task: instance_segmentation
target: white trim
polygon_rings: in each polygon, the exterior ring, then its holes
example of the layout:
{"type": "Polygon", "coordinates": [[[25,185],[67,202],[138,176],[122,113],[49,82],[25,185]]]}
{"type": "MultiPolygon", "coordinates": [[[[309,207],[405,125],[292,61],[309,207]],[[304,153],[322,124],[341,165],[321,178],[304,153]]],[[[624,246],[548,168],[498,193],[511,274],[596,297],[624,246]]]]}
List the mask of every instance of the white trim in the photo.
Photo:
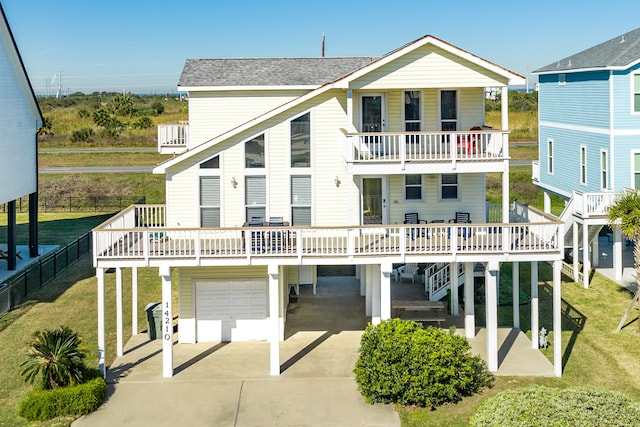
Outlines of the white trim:
{"type": "Polygon", "coordinates": [[[183,92],[210,92],[233,91],[278,91],[289,90],[293,91],[306,90],[314,90],[321,86],[319,85],[287,85],[259,86],[243,85],[241,86],[177,86],[177,90],[183,92]]]}
{"type": "Polygon", "coordinates": [[[534,185],[542,189],[561,196],[567,199],[569,199],[572,197],[572,193],[570,192],[565,191],[549,185],[542,182],[538,182],[534,185]]]}
{"type": "Polygon", "coordinates": [[[558,129],[592,133],[601,135],[624,136],[636,136],[640,135],[640,128],[628,129],[598,128],[594,127],[574,125],[564,123],[545,121],[540,121],[539,124],[540,128],[541,126],[558,129]]]}

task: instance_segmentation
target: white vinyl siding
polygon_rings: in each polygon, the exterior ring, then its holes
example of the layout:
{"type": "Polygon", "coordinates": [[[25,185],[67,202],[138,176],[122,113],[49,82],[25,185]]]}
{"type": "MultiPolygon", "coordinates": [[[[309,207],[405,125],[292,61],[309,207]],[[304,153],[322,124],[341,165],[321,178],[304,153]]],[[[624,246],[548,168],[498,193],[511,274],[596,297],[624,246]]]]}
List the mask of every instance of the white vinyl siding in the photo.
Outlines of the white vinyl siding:
{"type": "Polygon", "coordinates": [[[312,213],[311,176],[291,176],[291,216],[292,220],[291,225],[297,226],[300,225],[312,225],[312,213]]]}

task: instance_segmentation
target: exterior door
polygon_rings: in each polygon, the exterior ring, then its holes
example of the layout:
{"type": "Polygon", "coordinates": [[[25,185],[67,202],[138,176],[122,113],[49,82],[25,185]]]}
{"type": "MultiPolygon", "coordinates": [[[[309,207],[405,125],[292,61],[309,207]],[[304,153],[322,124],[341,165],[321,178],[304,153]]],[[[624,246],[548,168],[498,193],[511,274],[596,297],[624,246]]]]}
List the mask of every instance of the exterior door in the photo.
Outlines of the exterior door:
{"type": "Polygon", "coordinates": [[[387,191],[387,182],[385,177],[364,177],[362,180],[362,202],[362,225],[373,224],[388,224],[387,203],[388,198],[387,191]]]}
{"type": "MultiPolygon", "coordinates": [[[[372,133],[383,132],[385,129],[385,121],[384,100],[382,94],[361,95],[361,116],[362,120],[361,127],[361,131],[367,133],[372,133]]],[[[382,139],[377,136],[369,136],[364,136],[364,141],[367,146],[368,151],[373,155],[379,155],[385,150],[381,145],[382,139]]]]}

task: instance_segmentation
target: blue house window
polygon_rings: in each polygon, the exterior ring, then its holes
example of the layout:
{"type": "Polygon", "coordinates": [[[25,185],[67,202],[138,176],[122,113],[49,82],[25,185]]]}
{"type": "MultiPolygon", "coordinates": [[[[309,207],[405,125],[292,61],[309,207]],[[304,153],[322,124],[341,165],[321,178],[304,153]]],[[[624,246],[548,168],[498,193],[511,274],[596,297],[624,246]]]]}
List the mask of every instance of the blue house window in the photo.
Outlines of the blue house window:
{"type": "Polygon", "coordinates": [[[550,139],[547,142],[547,158],[548,170],[548,174],[552,175],[554,172],[553,151],[553,141],[554,140],[550,139]]]}
{"type": "Polygon", "coordinates": [[[580,182],[582,185],[586,185],[587,181],[587,150],[586,146],[582,145],[580,147],[580,182]]]}
{"type": "Polygon", "coordinates": [[[634,188],[636,189],[640,189],[640,153],[634,153],[634,188]]]}
{"type": "Polygon", "coordinates": [[[608,183],[608,166],[607,151],[603,150],[601,152],[601,189],[605,190],[609,188],[608,183]]]}
{"type": "Polygon", "coordinates": [[[638,113],[640,113],[640,73],[636,74],[633,74],[633,112],[638,113]]]}

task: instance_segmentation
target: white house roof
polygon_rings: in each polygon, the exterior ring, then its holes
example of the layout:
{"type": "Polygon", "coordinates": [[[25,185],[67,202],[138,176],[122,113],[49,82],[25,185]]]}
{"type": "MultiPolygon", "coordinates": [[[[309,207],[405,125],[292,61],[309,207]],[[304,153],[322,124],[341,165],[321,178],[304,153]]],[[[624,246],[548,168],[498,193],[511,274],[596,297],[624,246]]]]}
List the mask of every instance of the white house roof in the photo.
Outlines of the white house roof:
{"type": "Polygon", "coordinates": [[[561,72],[570,72],[594,70],[604,70],[625,69],[636,64],[640,61],[640,28],[639,28],[602,43],[533,71],[534,74],[551,74],[561,72]]]}
{"type": "Polygon", "coordinates": [[[167,169],[207,149],[216,144],[242,132],[277,115],[333,88],[348,88],[350,82],[385,65],[406,54],[427,44],[431,44],[454,54],[501,76],[510,84],[525,84],[525,78],[505,68],[499,66],[463,50],[432,36],[428,35],[397,49],[376,60],[370,60],[368,64],[351,71],[334,81],[330,81],[310,92],[280,106],[200,145],[155,167],[152,173],[159,174],[166,173],[167,169]]]}

